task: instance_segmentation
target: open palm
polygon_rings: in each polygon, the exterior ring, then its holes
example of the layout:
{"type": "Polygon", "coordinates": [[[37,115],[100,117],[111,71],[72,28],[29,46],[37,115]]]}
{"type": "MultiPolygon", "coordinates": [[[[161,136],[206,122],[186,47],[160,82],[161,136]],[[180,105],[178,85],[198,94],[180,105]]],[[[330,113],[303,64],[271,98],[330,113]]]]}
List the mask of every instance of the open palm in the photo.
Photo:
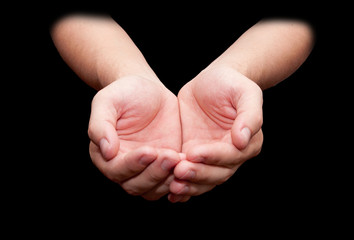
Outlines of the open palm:
{"type": "Polygon", "coordinates": [[[161,84],[150,80],[138,77],[126,77],[114,82],[98,92],[93,101],[89,129],[89,135],[91,140],[90,149],[91,158],[95,164],[107,177],[121,185],[129,194],[140,195],[149,199],[157,199],[168,192],[169,183],[173,178],[170,171],[179,161],[179,153],[181,149],[181,131],[177,98],[161,84]]]}
{"type": "Polygon", "coordinates": [[[260,129],[262,124],[262,92],[256,84],[239,73],[230,69],[215,69],[204,71],[182,88],[178,95],[183,133],[183,143],[182,150],[186,155],[186,159],[176,166],[174,173],[177,178],[171,185],[171,192],[175,195],[198,195],[207,191],[227,180],[237,169],[242,163],[259,152],[262,144],[262,133],[260,129]]]}

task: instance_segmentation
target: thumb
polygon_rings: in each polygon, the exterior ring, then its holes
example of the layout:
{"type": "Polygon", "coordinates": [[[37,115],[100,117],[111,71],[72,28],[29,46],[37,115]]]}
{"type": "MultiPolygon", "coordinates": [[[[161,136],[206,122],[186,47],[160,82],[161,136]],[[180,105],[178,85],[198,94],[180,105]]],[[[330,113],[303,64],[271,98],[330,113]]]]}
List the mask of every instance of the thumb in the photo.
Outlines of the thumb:
{"type": "Polygon", "coordinates": [[[117,155],[119,148],[119,140],[116,129],[116,124],[118,117],[114,107],[112,103],[109,99],[98,93],[94,98],[92,102],[91,113],[89,124],[88,133],[89,137],[93,143],[100,147],[100,150],[103,156],[106,160],[110,160],[117,155]]]}
{"type": "Polygon", "coordinates": [[[240,151],[246,148],[252,136],[256,134],[261,128],[263,122],[262,105],[263,102],[262,91],[258,86],[256,86],[249,88],[239,95],[238,99],[235,99],[234,104],[237,112],[235,120],[232,127],[231,134],[233,143],[240,151]]]}

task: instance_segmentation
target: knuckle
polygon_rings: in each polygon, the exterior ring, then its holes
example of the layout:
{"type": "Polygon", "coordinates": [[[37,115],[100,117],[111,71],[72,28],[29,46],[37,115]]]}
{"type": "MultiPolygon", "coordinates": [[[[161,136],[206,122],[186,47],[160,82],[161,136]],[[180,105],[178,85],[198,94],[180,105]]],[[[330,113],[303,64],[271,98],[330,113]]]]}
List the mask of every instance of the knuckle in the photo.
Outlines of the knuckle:
{"type": "Polygon", "coordinates": [[[162,179],[162,178],[159,174],[154,171],[148,171],[148,175],[151,182],[156,183],[160,182],[162,179]]]}
{"type": "Polygon", "coordinates": [[[225,175],[224,173],[224,176],[219,179],[216,183],[216,185],[220,185],[226,182],[227,181],[233,176],[234,172],[233,170],[229,169],[225,175]]]}

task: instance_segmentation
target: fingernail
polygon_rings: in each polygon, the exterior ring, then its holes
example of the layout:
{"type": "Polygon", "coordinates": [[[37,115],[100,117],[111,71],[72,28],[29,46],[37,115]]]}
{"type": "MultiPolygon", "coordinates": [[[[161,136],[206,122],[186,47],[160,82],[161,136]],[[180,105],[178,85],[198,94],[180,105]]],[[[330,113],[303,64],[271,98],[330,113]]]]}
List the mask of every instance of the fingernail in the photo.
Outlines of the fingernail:
{"type": "Polygon", "coordinates": [[[246,127],[241,130],[241,134],[243,135],[243,139],[244,139],[246,144],[244,145],[247,145],[249,141],[251,136],[251,132],[249,128],[246,127]]]}
{"type": "Polygon", "coordinates": [[[205,158],[200,156],[194,158],[192,159],[188,159],[191,161],[197,163],[202,163],[203,162],[205,158]]]}
{"type": "Polygon", "coordinates": [[[145,166],[146,166],[151,163],[154,159],[156,157],[149,155],[145,155],[141,157],[140,160],[140,164],[144,165],[145,166]]]}
{"type": "Polygon", "coordinates": [[[107,160],[109,155],[109,153],[106,153],[109,151],[110,145],[107,139],[106,138],[102,138],[99,143],[100,149],[103,155],[107,160]]]}
{"type": "Polygon", "coordinates": [[[189,191],[189,187],[188,186],[184,186],[178,193],[179,195],[183,195],[188,193],[189,191]]]}
{"type": "Polygon", "coordinates": [[[182,177],[181,179],[184,180],[192,180],[195,176],[195,174],[196,176],[195,171],[191,170],[188,170],[182,177]]]}
{"type": "Polygon", "coordinates": [[[100,141],[100,149],[103,151],[107,150],[108,147],[109,149],[109,143],[107,139],[106,138],[102,138],[100,141]]]}
{"type": "Polygon", "coordinates": [[[161,168],[165,171],[169,171],[173,168],[174,164],[174,163],[168,160],[163,160],[161,164],[161,168]]]}

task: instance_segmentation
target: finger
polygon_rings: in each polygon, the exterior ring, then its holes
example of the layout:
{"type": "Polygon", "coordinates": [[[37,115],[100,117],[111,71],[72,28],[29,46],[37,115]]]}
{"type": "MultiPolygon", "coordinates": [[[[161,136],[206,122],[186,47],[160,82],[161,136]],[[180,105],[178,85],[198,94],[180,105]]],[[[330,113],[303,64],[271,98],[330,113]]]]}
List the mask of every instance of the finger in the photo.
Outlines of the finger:
{"type": "Polygon", "coordinates": [[[170,185],[170,192],[173,194],[181,196],[197,196],[209,191],[213,189],[216,185],[199,184],[183,181],[177,180],[175,179],[170,185]]]}
{"type": "Polygon", "coordinates": [[[178,153],[172,150],[167,149],[163,149],[158,151],[158,158],[139,174],[132,178],[122,183],[122,187],[129,193],[133,195],[141,195],[151,190],[157,186],[163,181],[167,178],[170,173],[172,168],[174,168],[179,161],[180,161],[178,153]]]}
{"type": "Polygon", "coordinates": [[[99,170],[107,177],[111,180],[115,182],[120,184],[125,181],[139,174],[152,162],[157,158],[157,153],[155,149],[150,147],[142,147],[130,152],[124,156],[118,155],[110,161],[105,161],[97,146],[92,142],[90,148],[94,149],[90,152],[92,160],[99,170]]]}
{"type": "Polygon", "coordinates": [[[211,165],[215,165],[220,166],[232,168],[232,167],[240,162],[242,156],[242,152],[236,148],[233,144],[224,142],[218,142],[216,143],[204,144],[195,146],[187,151],[186,158],[188,161],[195,162],[200,162],[211,165]]]}
{"type": "Polygon", "coordinates": [[[155,187],[142,195],[143,198],[150,201],[154,201],[159,199],[170,192],[169,189],[170,183],[174,180],[174,176],[175,175],[171,174],[166,178],[166,180],[159,184],[155,187]]]}
{"type": "Polygon", "coordinates": [[[170,193],[168,196],[168,200],[173,203],[182,202],[187,202],[191,197],[192,196],[178,195],[170,193]]]}
{"type": "Polygon", "coordinates": [[[157,159],[158,154],[156,150],[151,147],[145,146],[134,150],[126,154],[123,159],[112,162],[111,169],[117,170],[117,175],[120,181],[123,182],[142,173],[145,169],[157,159]]]}
{"type": "Polygon", "coordinates": [[[231,135],[233,143],[239,150],[245,149],[253,135],[257,133],[260,129],[262,125],[263,120],[262,113],[262,108],[263,98],[261,89],[257,85],[252,82],[244,89],[243,93],[233,99],[233,104],[236,108],[237,113],[236,118],[234,122],[232,127],[232,131],[231,135]]]}
{"type": "Polygon", "coordinates": [[[223,183],[229,179],[234,173],[241,164],[235,165],[232,169],[230,168],[222,167],[214,165],[210,165],[202,163],[195,163],[188,161],[182,161],[174,168],[174,173],[175,177],[179,180],[183,180],[199,184],[218,185],[223,183]]]}
{"type": "Polygon", "coordinates": [[[99,147],[92,141],[90,141],[89,148],[89,153],[92,161],[98,169],[102,172],[103,163],[100,162],[105,162],[105,161],[102,156],[102,152],[101,154],[99,147]]]}
{"type": "Polygon", "coordinates": [[[243,154],[248,157],[246,158],[248,159],[257,156],[261,151],[263,143],[263,132],[261,128],[251,139],[249,145],[243,150],[243,154]]]}
{"type": "Polygon", "coordinates": [[[101,93],[103,92],[98,92],[92,101],[91,114],[89,123],[88,134],[91,140],[98,146],[99,146],[103,155],[104,159],[109,160],[113,158],[118,153],[119,147],[119,141],[116,129],[116,124],[118,117],[115,108],[110,100],[101,93]]]}

